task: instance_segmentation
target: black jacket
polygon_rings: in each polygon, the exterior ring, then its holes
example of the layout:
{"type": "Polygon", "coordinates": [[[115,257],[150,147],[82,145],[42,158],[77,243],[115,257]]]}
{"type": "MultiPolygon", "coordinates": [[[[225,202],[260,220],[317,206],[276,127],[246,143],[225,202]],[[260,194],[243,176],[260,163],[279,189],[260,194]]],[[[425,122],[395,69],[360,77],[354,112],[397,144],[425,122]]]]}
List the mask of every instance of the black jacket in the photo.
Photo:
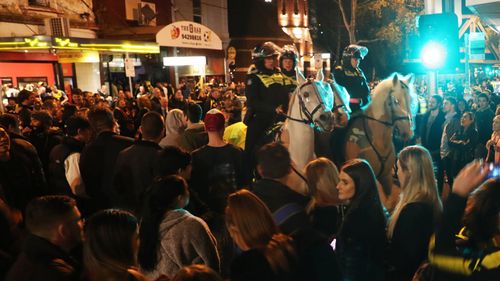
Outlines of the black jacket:
{"type": "Polygon", "coordinates": [[[91,197],[94,210],[113,207],[111,202],[113,194],[112,191],[113,173],[118,155],[122,150],[133,144],[133,139],[126,137],[120,136],[112,132],[101,132],[94,141],[87,145],[82,152],[80,160],[80,170],[83,182],[84,182],[87,194],[91,197]]]}
{"type": "Polygon", "coordinates": [[[276,214],[278,210],[289,204],[295,204],[298,209],[294,210],[292,209],[288,214],[284,214],[285,220],[281,222],[276,221],[283,233],[287,234],[291,234],[302,229],[310,228],[310,224],[308,216],[305,211],[305,208],[310,199],[294,191],[277,181],[270,179],[262,179],[253,184],[252,192],[261,199],[267,206],[273,214],[276,220],[276,214]]]}
{"type": "Polygon", "coordinates": [[[146,189],[152,182],[157,161],[158,151],[162,149],[157,143],[146,141],[136,141],[135,144],[125,149],[119,153],[114,170],[113,190],[115,206],[129,210],[137,214],[140,212],[146,189]]]}
{"type": "Polygon", "coordinates": [[[10,159],[4,162],[0,161],[0,184],[3,188],[5,194],[5,198],[8,205],[19,210],[24,211],[27,203],[36,197],[46,194],[47,185],[43,171],[39,161],[25,150],[23,150],[13,142],[10,151],[10,159]]]}
{"type": "Polygon", "coordinates": [[[49,156],[49,169],[48,173],[49,191],[50,194],[54,194],[73,195],[69,184],[66,178],[65,165],[64,163],[67,157],[73,153],[81,153],[85,145],[85,143],[77,140],[71,137],[65,137],[61,144],[55,146],[52,150],[49,156]]]}
{"type": "Polygon", "coordinates": [[[353,69],[355,68],[349,67],[337,66],[334,71],[334,77],[336,82],[340,85],[346,88],[347,91],[352,98],[359,98],[363,100],[363,105],[365,105],[369,100],[370,89],[366,78],[362,70],[359,68],[353,69]]]}
{"type": "Polygon", "coordinates": [[[385,280],[385,270],[384,266],[386,243],[385,219],[376,215],[372,209],[364,206],[350,212],[348,210],[337,236],[336,245],[336,252],[339,263],[339,267],[344,280],[355,281],[363,281],[367,280],[376,281],[381,281],[385,280]]]}
{"type": "Polygon", "coordinates": [[[80,264],[72,257],[67,253],[55,245],[44,239],[34,235],[30,235],[26,240],[23,250],[10,270],[5,281],[78,281],[81,273],[80,264]]]}
{"type": "Polygon", "coordinates": [[[421,121],[421,129],[420,133],[422,146],[428,149],[430,153],[439,156],[440,146],[443,130],[443,126],[445,119],[445,113],[440,110],[438,114],[435,118],[429,129],[428,122],[431,112],[431,111],[426,112],[423,117],[421,121]]]}
{"type": "Polygon", "coordinates": [[[478,144],[478,133],[472,124],[465,130],[462,126],[459,131],[452,136],[450,140],[451,156],[454,162],[456,174],[463,167],[474,159],[475,155],[475,150],[478,144]]]}
{"type": "Polygon", "coordinates": [[[248,126],[252,126],[254,123],[258,123],[263,129],[266,129],[277,119],[276,108],[281,105],[284,109],[288,107],[288,89],[284,86],[285,81],[283,76],[280,72],[276,70],[277,71],[258,72],[247,75],[247,81],[245,90],[245,94],[247,98],[247,105],[248,109],[245,118],[245,122],[248,126]]]}
{"type": "Polygon", "coordinates": [[[478,137],[479,143],[485,145],[488,140],[490,139],[492,132],[492,123],[494,116],[495,118],[495,113],[488,107],[484,110],[477,110],[475,113],[475,118],[476,128],[478,133],[479,139],[478,137]]]}
{"type": "Polygon", "coordinates": [[[432,205],[422,202],[415,202],[409,204],[404,207],[399,216],[395,227],[391,241],[388,259],[390,264],[393,269],[392,280],[403,281],[410,281],[418,267],[427,257],[429,241],[434,229],[436,218],[434,217],[432,205]]]}

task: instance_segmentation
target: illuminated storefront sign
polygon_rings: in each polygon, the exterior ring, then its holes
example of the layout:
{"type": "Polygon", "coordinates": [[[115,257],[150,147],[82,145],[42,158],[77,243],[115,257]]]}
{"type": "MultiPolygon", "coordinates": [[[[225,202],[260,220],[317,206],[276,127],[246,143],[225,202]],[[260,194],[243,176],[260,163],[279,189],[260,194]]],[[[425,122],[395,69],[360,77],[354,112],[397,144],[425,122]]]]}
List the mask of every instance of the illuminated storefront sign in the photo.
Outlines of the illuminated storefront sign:
{"type": "Polygon", "coordinates": [[[186,21],[179,21],[168,25],[160,30],[156,35],[156,40],[159,45],[169,47],[178,47],[202,49],[207,49],[222,50],[222,42],[218,35],[206,26],[194,22],[186,21]]]}
{"type": "Polygon", "coordinates": [[[44,36],[23,37],[0,39],[0,51],[28,50],[45,49],[68,50],[95,51],[99,51],[133,53],[145,53],[150,54],[155,53],[159,53],[159,45],[155,43],[126,41],[108,40],[96,39],[74,38],[64,38],[44,36]]]}

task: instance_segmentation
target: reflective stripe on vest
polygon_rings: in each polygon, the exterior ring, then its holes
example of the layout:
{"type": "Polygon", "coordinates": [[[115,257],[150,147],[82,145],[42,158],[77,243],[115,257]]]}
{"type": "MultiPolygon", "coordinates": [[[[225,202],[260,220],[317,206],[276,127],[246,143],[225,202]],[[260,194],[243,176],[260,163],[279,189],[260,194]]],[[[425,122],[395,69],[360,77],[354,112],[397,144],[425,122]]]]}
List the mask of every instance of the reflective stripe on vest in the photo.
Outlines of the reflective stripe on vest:
{"type": "Polygon", "coordinates": [[[275,73],[271,75],[263,74],[257,74],[257,75],[266,88],[274,84],[277,84],[284,85],[284,78],[282,74],[280,73],[275,73]]]}

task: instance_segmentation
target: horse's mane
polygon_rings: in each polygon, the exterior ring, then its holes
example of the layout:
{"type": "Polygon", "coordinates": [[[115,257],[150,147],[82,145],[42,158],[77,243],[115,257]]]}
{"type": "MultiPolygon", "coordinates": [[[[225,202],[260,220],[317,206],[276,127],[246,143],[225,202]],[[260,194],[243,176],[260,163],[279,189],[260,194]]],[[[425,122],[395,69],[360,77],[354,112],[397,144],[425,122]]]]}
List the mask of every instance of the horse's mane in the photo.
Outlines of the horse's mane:
{"type": "MultiPolygon", "coordinates": [[[[374,115],[380,117],[384,113],[379,111],[384,110],[384,103],[386,100],[389,93],[393,87],[393,81],[394,75],[398,76],[399,84],[406,79],[404,76],[398,73],[393,73],[383,80],[373,89],[372,94],[372,101],[371,103],[374,115]]],[[[416,94],[413,85],[405,85],[408,86],[408,91],[399,91],[393,91],[393,93],[398,100],[405,100],[410,103],[407,105],[413,114],[415,111],[416,94]],[[404,95],[405,92],[409,95],[404,95]]]]}

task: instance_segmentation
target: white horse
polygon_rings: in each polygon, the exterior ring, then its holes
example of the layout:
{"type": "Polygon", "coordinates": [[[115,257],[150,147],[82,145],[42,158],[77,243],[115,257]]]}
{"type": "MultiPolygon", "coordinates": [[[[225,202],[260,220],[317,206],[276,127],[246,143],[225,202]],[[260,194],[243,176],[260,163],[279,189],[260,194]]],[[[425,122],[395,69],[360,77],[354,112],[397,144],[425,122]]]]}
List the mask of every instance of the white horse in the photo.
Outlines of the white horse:
{"type": "Polygon", "coordinates": [[[319,71],[315,80],[311,79],[305,79],[301,72],[297,70],[297,77],[298,85],[290,99],[288,114],[282,132],[282,140],[288,148],[295,169],[299,172],[312,160],[316,159],[315,150],[314,130],[330,132],[336,127],[346,127],[349,117],[347,102],[347,95],[332,81],[325,82],[322,70],[319,71]]]}

